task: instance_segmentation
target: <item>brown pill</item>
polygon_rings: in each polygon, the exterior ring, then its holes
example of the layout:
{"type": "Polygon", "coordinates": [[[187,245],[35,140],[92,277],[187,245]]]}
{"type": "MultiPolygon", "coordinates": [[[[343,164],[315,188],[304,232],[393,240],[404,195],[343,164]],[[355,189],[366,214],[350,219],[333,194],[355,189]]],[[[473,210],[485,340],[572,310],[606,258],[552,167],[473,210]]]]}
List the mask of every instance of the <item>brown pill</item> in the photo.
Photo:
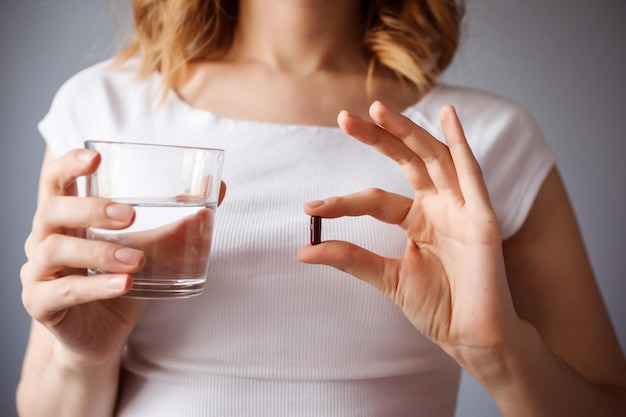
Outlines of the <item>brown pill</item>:
{"type": "Polygon", "coordinates": [[[322,221],[320,216],[311,216],[310,221],[310,241],[311,245],[316,245],[321,243],[321,227],[322,221]]]}

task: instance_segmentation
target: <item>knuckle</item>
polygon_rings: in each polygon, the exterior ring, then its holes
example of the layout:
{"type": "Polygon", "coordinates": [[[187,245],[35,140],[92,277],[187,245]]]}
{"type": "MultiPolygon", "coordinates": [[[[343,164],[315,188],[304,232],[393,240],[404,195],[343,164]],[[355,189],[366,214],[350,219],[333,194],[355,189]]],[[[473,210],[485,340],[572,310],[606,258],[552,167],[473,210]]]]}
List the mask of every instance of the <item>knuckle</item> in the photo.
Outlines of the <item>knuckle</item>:
{"type": "Polygon", "coordinates": [[[27,312],[31,317],[35,318],[35,314],[31,300],[30,292],[24,287],[22,289],[21,295],[22,303],[24,307],[27,312]]]}
{"type": "Polygon", "coordinates": [[[35,299],[32,288],[31,286],[24,286],[21,293],[22,303],[27,313],[34,319],[41,322],[44,318],[44,314],[43,310],[39,304],[34,301],[35,299]]]}
{"type": "Polygon", "coordinates": [[[40,175],[42,180],[46,180],[46,181],[42,181],[42,185],[43,184],[47,183],[45,182],[50,179],[55,171],[55,166],[58,162],[58,158],[53,158],[43,164],[40,175]]]}
{"type": "Polygon", "coordinates": [[[340,196],[333,196],[335,197],[330,197],[326,199],[327,204],[338,205],[343,201],[345,200],[344,197],[340,196]]]}
{"type": "Polygon", "coordinates": [[[65,305],[73,305],[78,304],[79,300],[79,295],[77,290],[72,280],[66,279],[61,279],[56,282],[56,290],[57,298],[64,301],[65,305]]]}
{"type": "Polygon", "coordinates": [[[399,138],[404,139],[402,140],[414,139],[415,133],[415,125],[412,121],[403,118],[399,124],[398,122],[396,129],[397,129],[396,134],[399,138]]]}
{"type": "Polygon", "coordinates": [[[35,251],[36,245],[33,234],[31,233],[27,238],[24,244],[24,252],[26,255],[27,259],[31,259],[33,256],[35,251]]]}
{"type": "Polygon", "coordinates": [[[38,299],[37,292],[42,292],[37,290],[42,284],[42,277],[37,273],[38,269],[32,262],[27,262],[20,268],[20,276],[22,284],[21,301],[27,313],[34,319],[41,322],[45,320],[48,314],[43,307],[41,302],[37,302],[38,299]]]}
{"type": "Polygon", "coordinates": [[[27,282],[31,280],[31,278],[30,280],[32,274],[31,269],[31,262],[27,262],[21,266],[20,271],[20,277],[23,287],[25,287],[26,283],[27,282]]]}
{"type": "Polygon", "coordinates": [[[402,166],[407,166],[409,167],[417,165],[420,166],[425,163],[425,161],[417,155],[413,153],[406,155],[404,155],[396,159],[396,162],[402,166]]]}
{"type": "MultiPolygon", "coordinates": [[[[71,212],[72,221],[73,227],[77,227],[83,229],[90,227],[106,227],[118,223],[108,218],[106,214],[106,207],[111,205],[111,201],[104,198],[90,197],[68,197],[74,199],[70,204],[65,204],[71,212]]],[[[67,218],[67,215],[63,217],[67,218]]]]}
{"type": "Polygon", "coordinates": [[[84,242],[89,245],[87,252],[92,264],[99,267],[103,266],[111,262],[112,259],[114,259],[114,254],[116,247],[112,245],[105,242],[95,241],[84,242]]]}
{"type": "Polygon", "coordinates": [[[49,222],[49,220],[54,209],[54,198],[45,198],[38,204],[37,208],[33,217],[32,225],[34,230],[43,229],[49,222]]]}
{"type": "Polygon", "coordinates": [[[61,235],[53,234],[48,236],[37,245],[35,252],[35,258],[40,259],[54,259],[61,248],[62,244],[61,239],[61,235]]]}

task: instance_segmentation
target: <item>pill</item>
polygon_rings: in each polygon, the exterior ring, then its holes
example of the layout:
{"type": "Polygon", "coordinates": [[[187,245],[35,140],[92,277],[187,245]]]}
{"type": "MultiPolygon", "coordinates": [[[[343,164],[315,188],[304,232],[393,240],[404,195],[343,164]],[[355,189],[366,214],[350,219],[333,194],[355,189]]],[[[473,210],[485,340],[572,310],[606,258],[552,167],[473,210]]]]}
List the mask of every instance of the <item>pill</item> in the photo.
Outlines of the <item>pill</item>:
{"type": "Polygon", "coordinates": [[[322,221],[320,216],[310,216],[310,241],[311,245],[316,245],[321,243],[321,223],[322,221]]]}

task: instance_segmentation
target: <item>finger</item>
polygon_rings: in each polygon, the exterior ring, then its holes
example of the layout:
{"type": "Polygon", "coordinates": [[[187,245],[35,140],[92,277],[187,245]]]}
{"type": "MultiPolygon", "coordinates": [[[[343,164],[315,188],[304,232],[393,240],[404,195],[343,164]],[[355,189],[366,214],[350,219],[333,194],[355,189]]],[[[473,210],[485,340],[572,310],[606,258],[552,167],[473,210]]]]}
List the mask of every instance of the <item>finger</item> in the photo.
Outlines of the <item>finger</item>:
{"type": "Polygon", "coordinates": [[[130,273],[140,271],[145,263],[145,257],[142,251],[102,241],[90,240],[62,235],[51,235],[38,245],[32,257],[24,268],[25,278],[32,280],[46,280],[58,278],[59,273],[67,268],[90,269],[120,273],[130,273]]]}
{"type": "Polygon", "coordinates": [[[379,126],[370,122],[365,121],[357,116],[346,111],[341,111],[338,116],[338,123],[340,127],[345,133],[366,144],[397,162],[400,165],[407,180],[414,190],[426,190],[433,189],[433,185],[431,181],[423,161],[400,140],[379,126]]]}
{"type": "Polygon", "coordinates": [[[72,275],[54,280],[39,283],[25,287],[22,296],[23,303],[27,311],[34,319],[44,323],[59,312],[67,308],[99,300],[111,299],[125,294],[132,287],[132,277],[125,274],[102,274],[104,275],[88,276],[72,275]]]}
{"type": "Polygon", "coordinates": [[[428,132],[403,115],[392,110],[376,100],[370,107],[370,115],[374,121],[391,134],[399,139],[424,162],[429,176],[438,191],[450,191],[456,193],[460,193],[458,181],[448,147],[435,138],[428,132]]]}
{"type": "Polygon", "coordinates": [[[466,202],[490,205],[488,192],[483,178],[481,169],[468,143],[458,116],[453,106],[446,106],[441,109],[440,116],[441,123],[446,141],[450,150],[451,156],[454,163],[461,191],[466,202]]]}
{"type": "Polygon", "coordinates": [[[225,197],[227,189],[227,186],[225,182],[221,180],[219,196],[218,201],[218,206],[221,205],[221,204],[225,197]]]}
{"type": "Polygon", "coordinates": [[[373,188],[347,195],[338,197],[332,197],[322,201],[309,202],[304,205],[304,209],[307,214],[318,216],[325,218],[336,218],[346,216],[358,216],[367,215],[384,222],[401,226],[414,201],[404,196],[384,191],[376,188],[373,188]]]}
{"type": "MultiPolygon", "coordinates": [[[[183,192],[174,197],[175,201],[179,203],[189,204],[198,203],[204,203],[208,197],[214,194],[212,189],[214,184],[213,176],[209,175],[201,178],[200,180],[195,182],[183,192]]],[[[226,193],[226,185],[224,181],[221,181],[218,196],[218,207],[221,203],[226,193]]]]}
{"type": "Polygon", "coordinates": [[[96,151],[85,149],[75,149],[58,158],[47,160],[44,164],[42,168],[39,192],[40,198],[46,198],[55,195],[72,195],[76,193],[75,184],[76,178],[94,172],[100,162],[100,156],[96,151]]]}
{"type": "Polygon", "coordinates": [[[132,206],[115,202],[107,199],[91,197],[90,198],[57,196],[52,196],[40,202],[33,220],[33,230],[28,239],[28,246],[38,243],[52,233],[61,233],[70,229],[80,229],[90,227],[94,227],[110,229],[122,229],[131,225],[135,217],[135,212],[132,206]]]}
{"type": "Polygon", "coordinates": [[[385,279],[386,273],[389,269],[391,260],[382,257],[353,244],[342,241],[327,241],[317,245],[309,245],[301,247],[297,254],[297,259],[301,262],[309,264],[321,264],[330,266],[350,274],[374,286],[380,290],[385,292],[385,279]]]}
{"type": "Polygon", "coordinates": [[[167,252],[171,250],[173,246],[179,247],[184,240],[186,249],[189,250],[194,247],[206,245],[207,238],[212,235],[214,222],[215,211],[211,209],[205,208],[194,214],[189,215],[183,218],[156,228],[120,234],[120,240],[125,246],[139,248],[146,247],[149,242],[161,242],[151,251],[153,259],[161,257],[168,258],[167,252]],[[159,250],[165,251],[161,256],[159,250]]]}

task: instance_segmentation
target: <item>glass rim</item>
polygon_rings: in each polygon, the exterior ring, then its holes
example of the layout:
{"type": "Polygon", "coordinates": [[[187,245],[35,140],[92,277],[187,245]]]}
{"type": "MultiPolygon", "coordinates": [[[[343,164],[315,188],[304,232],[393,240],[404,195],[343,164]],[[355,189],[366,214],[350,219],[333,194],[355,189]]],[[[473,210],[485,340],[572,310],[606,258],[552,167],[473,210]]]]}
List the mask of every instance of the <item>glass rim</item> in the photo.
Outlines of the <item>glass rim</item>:
{"type": "Polygon", "coordinates": [[[190,150],[194,150],[215,153],[213,152],[225,153],[225,150],[220,148],[215,148],[195,146],[183,145],[166,144],[154,143],[148,143],[125,141],[118,141],[96,140],[84,140],[84,147],[88,149],[88,144],[118,145],[124,145],[144,147],[165,148],[173,149],[190,150]]]}

